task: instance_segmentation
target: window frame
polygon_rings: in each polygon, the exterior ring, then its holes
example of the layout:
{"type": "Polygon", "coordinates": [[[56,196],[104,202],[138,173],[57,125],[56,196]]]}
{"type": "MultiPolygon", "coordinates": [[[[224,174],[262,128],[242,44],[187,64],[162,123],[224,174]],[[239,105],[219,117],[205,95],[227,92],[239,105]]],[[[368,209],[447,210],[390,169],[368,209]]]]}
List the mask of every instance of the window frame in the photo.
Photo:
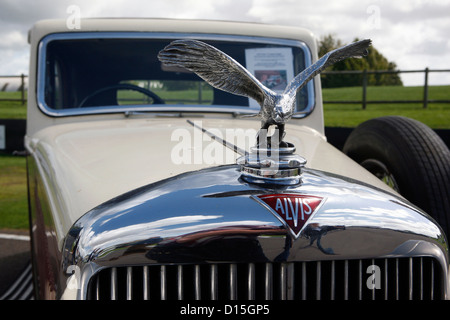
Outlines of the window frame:
{"type": "MultiPolygon", "coordinates": [[[[127,114],[134,112],[185,112],[208,113],[224,113],[253,114],[258,113],[260,108],[221,105],[204,106],[188,105],[143,105],[109,106],[76,108],[64,109],[56,109],[49,107],[45,101],[45,96],[47,47],[52,41],[82,39],[121,39],[125,38],[140,39],[166,39],[170,40],[183,39],[193,39],[205,41],[209,40],[243,42],[252,43],[282,45],[300,48],[303,51],[305,60],[305,68],[309,67],[312,63],[312,55],[310,50],[304,41],[285,39],[251,36],[232,35],[197,33],[150,32],[77,32],[49,34],[40,40],[38,51],[37,78],[37,104],[39,109],[48,116],[55,117],[61,117],[100,114],[123,113],[127,114]]],[[[314,81],[309,81],[306,85],[306,89],[308,97],[308,104],[303,110],[293,116],[295,118],[303,118],[311,114],[314,109],[316,100],[315,98],[314,81]]]]}

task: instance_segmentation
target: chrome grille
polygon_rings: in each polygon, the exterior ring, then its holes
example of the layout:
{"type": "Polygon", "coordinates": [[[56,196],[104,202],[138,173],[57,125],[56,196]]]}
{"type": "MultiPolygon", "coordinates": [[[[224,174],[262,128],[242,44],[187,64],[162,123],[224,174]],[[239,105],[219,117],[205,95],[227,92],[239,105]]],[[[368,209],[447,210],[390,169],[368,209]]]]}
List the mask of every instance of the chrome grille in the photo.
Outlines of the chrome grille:
{"type": "Polygon", "coordinates": [[[87,299],[94,300],[136,299],[141,300],[153,299],[157,300],[180,299],[208,299],[289,300],[293,299],[322,300],[362,300],[385,299],[389,300],[406,299],[442,299],[441,273],[438,263],[431,258],[425,257],[403,258],[301,262],[277,263],[238,263],[159,265],[119,267],[103,269],[92,277],[88,288],[87,299]]]}

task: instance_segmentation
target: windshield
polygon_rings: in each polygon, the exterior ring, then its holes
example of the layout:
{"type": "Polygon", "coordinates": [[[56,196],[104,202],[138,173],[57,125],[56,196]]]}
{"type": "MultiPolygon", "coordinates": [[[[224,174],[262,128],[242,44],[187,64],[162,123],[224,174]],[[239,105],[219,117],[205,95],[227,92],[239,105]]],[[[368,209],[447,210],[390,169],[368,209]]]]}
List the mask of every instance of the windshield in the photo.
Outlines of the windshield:
{"type": "MultiPolygon", "coordinates": [[[[228,93],[214,88],[193,73],[181,68],[169,68],[161,64],[157,57],[158,52],[176,38],[155,38],[132,34],[132,36],[118,35],[94,35],[81,34],[77,37],[73,34],[48,36],[41,47],[40,60],[40,73],[43,81],[39,81],[40,107],[57,114],[63,114],[69,111],[78,113],[102,111],[106,110],[110,112],[127,110],[156,109],[163,107],[169,111],[170,107],[185,108],[187,112],[194,106],[204,108],[237,107],[258,112],[259,106],[253,99],[228,93]]],[[[201,39],[228,54],[249,70],[265,85],[272,90],[281,92],[293,77],[304,69],[308,63],[306,47],[297,41],[280,41],[280,45],[273,41],[257,41],[253,38],[237,38],[223,39],[201,39]],[[288,46],[286,42],[293,42],[288,46]]],[[[305,110],[311,102],[308,93],[312,89],[305,86],[297,96],[297,111],[305,110]]]]}

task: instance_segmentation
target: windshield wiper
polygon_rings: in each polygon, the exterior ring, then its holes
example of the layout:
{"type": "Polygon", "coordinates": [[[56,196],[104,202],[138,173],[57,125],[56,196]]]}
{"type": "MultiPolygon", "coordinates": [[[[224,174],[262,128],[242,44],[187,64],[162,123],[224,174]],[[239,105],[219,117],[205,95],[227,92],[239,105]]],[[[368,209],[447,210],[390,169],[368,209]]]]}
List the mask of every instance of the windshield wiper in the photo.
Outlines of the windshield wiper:
{"type": "Polygon", "coordinates": [[[200,130],[204,133],[206,134],[214,140],[218,141],[220,143],[224,146],[232,150],[238,154],[242,156],[246,156],[248,155],[247,151],[246,151],[231,143],[219,137],[213,133],[189,120],[186,121],[195,128],[199,129],[200,130]]]}
{"type": "MultiPolygon", "coordinates": [[[[187,112],[167,112],[147,111],[136,111],[130,110],[132,111],[125,111],[124,114],[125,117],[135,116],[146,115],[150,113],[157,117],[179,118],[185,117],[187,112]]],[[[201,114],[195,115],[189,114],[189,117],[204,117],[204,115],[199,115],[201,114]]]]}

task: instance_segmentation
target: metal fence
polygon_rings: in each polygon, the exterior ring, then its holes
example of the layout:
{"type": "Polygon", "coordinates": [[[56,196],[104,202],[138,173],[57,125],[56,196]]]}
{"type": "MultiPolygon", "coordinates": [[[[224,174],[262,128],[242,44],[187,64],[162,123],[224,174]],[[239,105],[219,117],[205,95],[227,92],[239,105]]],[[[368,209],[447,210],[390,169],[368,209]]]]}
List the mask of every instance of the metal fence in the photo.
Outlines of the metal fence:
{"type": "Polygon", "coordinates": [[[450,99],[442,100],[435,100],[429,99],[428,91],[429,87],[428,81],[429,73],[434,72],[450,72],[450,70],[448,69],[430,70],[428,67],[423,70],[397,70],[393,71],[389,70],[372,70],[374,71],[366,70],[338,71],[331,71],[321,72],[325,75],[338,74],[345,74],[362,75],[362,100],[327,100],[322,102],[325,104],[327,103],[332,104],[361,104],[363,109],[366,109],[367,104],[386,104],[399,103],[403,104],[408,103],[419,103],[423,105],[423,108],[427,108],[429,103],[450,103],[450,99]],[[398,74],[401,73],[424,73],[423,98],[420,100],[367,100],[368,75],[373,74],[398,74]]]}
{"type": "MultiPolygon", "coordinates": [[[[0,101],[18,101],[23,103],[21,104],[25,104],[27,100],[26,97],[26,91],[25,80],[28,76],[27,76],[23,74],[19,75],[12,75],[0,76],[0,80],[2,78],[20,78],[20,85],[17,91],[21,91],[21,97],[19,98],[0,98],[0,101]]],[[[5,83],[0,89],[0,91],[4,91],[7,89],[8,83],[5,83]]]]}
{"type": "MultiPolygon", "coordinates": [[[[429,103],[450,103],[450,99],[441,100],[429,99],[428,91],[429,87],[428,81],[429,73],[450,72],[450,69],[440,69],[430,70],[428,67],[423,70],[366,70],[332,71],[321,72],[325,75],[339,74],[362,75],[362,100],[326,100],[322,102],[325,104],[360,104],[364,110],[368,104],[391,104],[395,103],[406,104],[422,104],[423,108],[427,108],[429,103]],[[368,75],[373,74],[399,74],[402,73],[424,73],[423,98],[419,100],[367,100],[368,75]]],[[[25,105],[26,101],[26,94],[25,81],[26,75],[22,74],[18,75],[0,76],[0,78],[20,78],[21,83],[17,91],[21,92],[21,98],[0,98],[0,101],[18,101],[25,105]]],[[[4,91],[5,88],[0,88],[0,91],[4,91]]]]}

